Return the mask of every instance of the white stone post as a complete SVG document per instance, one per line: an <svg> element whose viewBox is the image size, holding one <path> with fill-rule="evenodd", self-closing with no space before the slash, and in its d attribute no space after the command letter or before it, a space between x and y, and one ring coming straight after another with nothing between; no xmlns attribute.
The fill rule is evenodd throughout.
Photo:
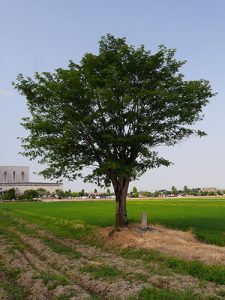
<svg viewBox="0 0 225 300"><path fill-rule="evenodd" d="M142 214L141 224L141 228L144 230L146 230L148 225L147 222L147 211L143 211Z"/></svg>

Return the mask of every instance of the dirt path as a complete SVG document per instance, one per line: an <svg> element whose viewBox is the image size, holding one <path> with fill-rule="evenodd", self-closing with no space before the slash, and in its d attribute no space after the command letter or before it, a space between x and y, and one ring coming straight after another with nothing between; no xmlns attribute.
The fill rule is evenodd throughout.
<svg viewBox="0 0 225 300"><path fill-rule="evenodd" d="M99 297L98 299L126 299L131 295L137 295L143 288L151 286L159 288L164 288L179 291L190 289L197 295L214 296L218 299L222 299L219 295L224 286L219 286L210 282L204 282L191 276L170 273L171 271L162 269L156 264L150 262L147 266L140 259L129 260L95 247L83 244L78 241L69 239L60 240L50 233L44 230L40 230L36 225L26 223L22 222L30 232L20 232L16 226L8 228L8 235L13 235L9 238L0 235L0 258L4 263L5 267L12 270L19 269L20 272L17 278L17 283L19 287L24 287L28 294L25 299L57 299L81 299L91 299L92 295ZM0 296L5 297L6 292L0 290ZM76 253L77 257L73 257Z"/></svg>

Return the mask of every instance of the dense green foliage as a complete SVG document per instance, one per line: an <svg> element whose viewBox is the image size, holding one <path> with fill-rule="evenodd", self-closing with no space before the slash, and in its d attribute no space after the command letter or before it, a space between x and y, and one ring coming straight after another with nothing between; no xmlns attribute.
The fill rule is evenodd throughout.
<svg viewBox="0 0 225 300"><path fill-rule="evenodd" d="M26 190L22 193L17 191L17 190L13 188L5 191L4 191L2 196L0 196L0 199L5 200L31 200L44 197L50 196L50 193L46 190L42 188L34 190L35 189L28 189ZM63 195L68 196L66 195L68 194L63 192Z"/></svg>
<svg viewBox="0 0 225 300"><path fill-rule="evenodd" d="M167 161L157 158L156 153L151 151L151 147L161 144L174 144L183 138L195 133L200 135L204 133L186 127L201 118L202 107L207 103L212 94L208 81L185 81L182 74L178 72L183 63L174 59L175 50L169 50L163 47L154 55L145 50L143 46L136 50L125 43L125 39L116 39L109 35L100 41L99 55L86 54L79 65L71 62L68 70L59 69L54 73L35 74L35 81L30 78L25 79L22 75L18 76L17 89L26 96L32 117L24 119L23 125L30 131L30 136L24 139L25 154L31 157L43 156L43 162L50 164L49 175L62 176L75 178L75 170L79 171L85 165L99 164L94 173L98 175L106 175L108 170L115 170L118 177L127 174L135 176L144 172L147 168L162 164L168 165ZM142 160L136 160L139 156Z"/></svg>
<svg viewBox="0 0 225 300"><path fill-rule="evenodd" d="M95 55L90 53L85 54L79 65L71 61L67 69L58 69L53 73L35 73L34 78L25 78L21 73L18 77L15 86L21 94L25 95L31 116L23 119L22 124L29 133L27 137L22 139L25 155L32 159L39 158L39 162L49 166L41 173L46 177L57 178L64 177L72 179L82 175L83 168L88 167L93 171L83 178L87 181L95 182L99 185L108 186L112 184L115 192L117 204L116 213L116 225L128 225L126 209L126 196L130 181L137 178L150 168L170 165L170 161L158 156L155 147L161 145L171 146L193 135L202 136L206 133L191 127L198 121L202 119L202 109L213 95L209 82L205 80L185 80L180 70L185 62L175 59L175 50L168 49L164 46L160 46L158 52L153 54L142 46L137 49L127 44L125 38L115 38L109 34L99 41L99 53Z"/></svg>
<svg viewBox="0 0 225 300"><path fill-rule="evenodd" d="M97 184L102 175L106 181L111 180L110 175L134 177L144 173L146 169L161 165L168 165L169 161L159 158L152 148L158 145L173 145L182 139L195 134L201 136L205 133L188 127L202 118L202 109L213 95L208 81L201 80L189 81L184 80L184 75L178 72L185 62L179 61L174 58L175 51L160 45L158 53L153 54L142 46L136 50L133 46L127 45L124 38L115 38L109 34L99 42L99 51L98 55L88 53L84 55L80 65L70 62L68 70L58 69L53 73L36 73L34 79L22 77L21 73L15 86L27 99L27 104L32 116L24 119L23 125L31 134L23 140L25 154L32 158L42 157L41 162L49 164L49 169L43 173L47 176L75 178L84 166L95 165L94 170L90 180L97 177Z"/></svg>
<svg viewBox="0 0 225 300"><path fill-rule="evenodd" d="M13 188L12 188L8 190L1 196L1 199L6 200L15 200L16 198L16 190Z"/></svg>
<svg viewBox="0 0 225 300"><path fill-rule="evenodd" d="M31 200L35 198L38 198L39 196L39 195L38 191L31 189L27 190L23 192L25 193L18 195L18 199L21 200Z"/></svg>

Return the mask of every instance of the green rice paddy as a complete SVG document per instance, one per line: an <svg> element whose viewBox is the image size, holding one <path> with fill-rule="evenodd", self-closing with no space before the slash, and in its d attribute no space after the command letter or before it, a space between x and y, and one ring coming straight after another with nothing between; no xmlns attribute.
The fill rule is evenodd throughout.
<svg viewBox="0 0 225 300"><path fill-rule="evenodd" d="M160 224L170 228L185 230L191 230L195 234L197 238L207 243L216 244L221 246L225 246L225 199L205 198L199 199L180 199L159 199L137 200L128 200L127 205L128 215L130 222L140 222L141 214L144 209L148 214L148 222L151 224ZM65 224L69 222L76 224L93 225L103 227L113 225L115 212L115 205L114 201L108 200L100 200L98 201L56 202L46 203L41 202L13 203L0 203L0 215L5 210L19 216L26 218L35 223L42 224L48 227L52 226L51 220L58 220L58 223Z"/></svg>

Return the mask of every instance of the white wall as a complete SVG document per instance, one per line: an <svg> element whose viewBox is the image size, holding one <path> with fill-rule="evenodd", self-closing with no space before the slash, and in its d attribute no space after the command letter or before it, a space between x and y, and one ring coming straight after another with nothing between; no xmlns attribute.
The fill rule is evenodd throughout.
<svg viewBox="0 0 225 300"><path fill-rule="evenodd" d="M23 166L0 166L0 183L5 183L22 182L29 182L29 167Z"/></svg>
<svg viewBox="0 0 225 300"><path fill-rule="evenodd" d="M59 189L63 190L63 186L62 184L52 183L47 184L49 183L44 184L40 183L29 183L22 185L24 184L15 184L11 183L13 184L9 184L3 185L5 184L0 184L0 189L1 191L5 191L9 189L14 188L16 189L17 193L22 193L26 190L32 189L35 190L42 188L52 193L56 191L55 190Z"/></svg>

